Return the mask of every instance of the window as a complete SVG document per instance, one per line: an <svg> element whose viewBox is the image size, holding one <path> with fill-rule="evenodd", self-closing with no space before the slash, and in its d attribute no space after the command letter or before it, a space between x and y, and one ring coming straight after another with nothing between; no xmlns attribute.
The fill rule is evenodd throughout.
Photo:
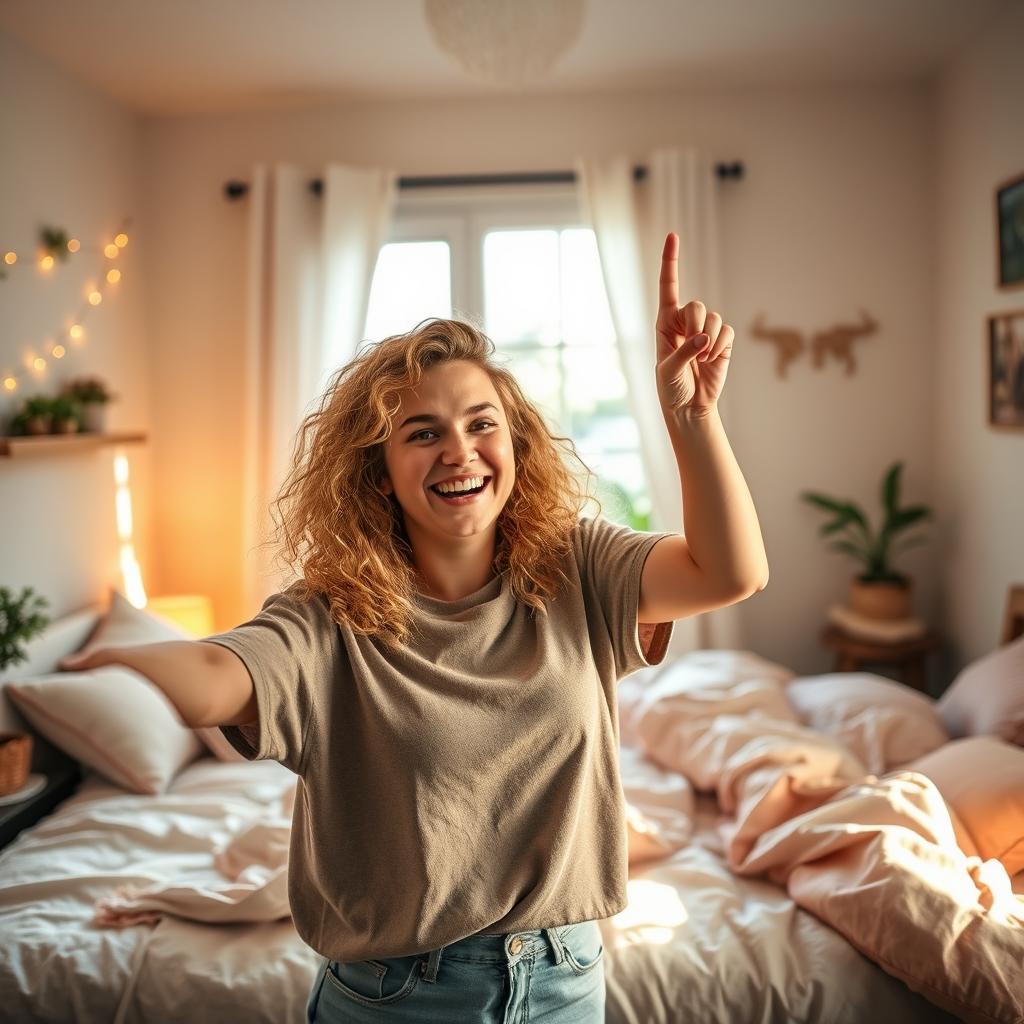
<svg viewBox="0 0 1024 1024"><path fill-rule="evenodd" d="M364 337L373 341L402 332L429 316L464 318L480 324L496 346L496 358L510 370L556 434L572 437L579 455L595 476L587 482L575 461L568 466L601 502L608 519L642 530L650 529L650 498L643 470L637 429L629 408L593 230L581 224L573 186L517 189L425 189L401 195L391 238L380 251L373 280Z"/></svg>

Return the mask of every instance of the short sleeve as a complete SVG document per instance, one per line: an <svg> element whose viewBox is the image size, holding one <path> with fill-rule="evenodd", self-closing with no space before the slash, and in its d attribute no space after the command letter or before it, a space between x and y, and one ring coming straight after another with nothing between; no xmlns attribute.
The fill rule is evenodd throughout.
<svg viewBox="0 0 1024 1024"><path fill-rule="evenodd" d="M674 621L643 626L643 644L637 623L642 573L646 558L657 542L675 534L640 532L600 517L582 519L578 525L577 540L581 579L585 592L597 606L606 628L618 680L642 668L661 663L673 634Z"/></svg>
<svg viewBox="0 0 1024 1024"><path fill-rule="evenodd" d="M236 750L249 760L275 759L296 774L301 774L305 759L305 742L310 721L324 703L324 694L337 674L337 659L342 648L336 625L330 615L328 603L319 594L304 602L294 596L294 586L284 591L271 595L254 618L228 631L203 638L202 642L218 644L232 651L241 659L253 680L258 708L257 723L253 726L220 726L221 732Z"/></svg>

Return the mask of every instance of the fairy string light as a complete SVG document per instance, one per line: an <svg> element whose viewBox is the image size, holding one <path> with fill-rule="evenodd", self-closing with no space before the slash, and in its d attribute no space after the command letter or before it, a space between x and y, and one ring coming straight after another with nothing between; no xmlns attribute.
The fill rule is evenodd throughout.
<svg viewBox="0 0 1024 1024"><path fill-rule="evenodd" d="M93 308L101 304L109 286L118 284L123 276L121 270L112 264L128 244L127 230L131 224L131 218L126 218L113 239L102 246L82 246L79 240L69 236L63 229L45 227L40 230L40 244L35 264L40 272L49 273L57 261L66 262L70 256L83 251L100 254L105 263L97 280L88 284L82 304L64 329L54 333L42 346L54 360L63 358L68 352L64 340L79 345L85 338L84 322ZM21 380L28 377L31 371L38 373L45 371L49 361L43 356L29 354L26 358L26 369L3 373L0 383L5 393L17 392ZM15 267L25 266L13 249L4 253L0 274L0 279L6 279Z"/></svg>

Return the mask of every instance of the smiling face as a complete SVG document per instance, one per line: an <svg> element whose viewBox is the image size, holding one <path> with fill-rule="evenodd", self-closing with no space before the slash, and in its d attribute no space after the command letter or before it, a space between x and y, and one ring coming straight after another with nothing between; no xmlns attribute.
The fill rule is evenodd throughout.
<svg viewBox="0 0 1024 1024"><path fill-rule="evenodd" d="M404 514L404 523L415 553L422 544L440 541L447 549L456 538L473 538L493 545L497 520L516 482L512 439L503 404L488 374L476 364L459 359L433 366L424 373L417 387L403 390L391 435L383 446L387 471L380 487L385 494L394 494ZM480 495L453 502L440 496L431 487L452 477L487 477Z"/></svg>

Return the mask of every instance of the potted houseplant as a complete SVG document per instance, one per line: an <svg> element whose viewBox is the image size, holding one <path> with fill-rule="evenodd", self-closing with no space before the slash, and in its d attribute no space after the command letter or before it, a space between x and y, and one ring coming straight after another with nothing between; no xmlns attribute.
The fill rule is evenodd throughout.
<svg viewBox="0 0 1024 1024"><path fill-rule="evenodd" d="M49 397L38 395L25 400L21 409L13 418L10 427L12 433L34 435L49 434L51 430L52 418L52 401Z"/></svg>
<svg viewBox="0 0 1024 1024"><path fill-rule="evenodd" d="M8 588L0 586L0 675L10 665L26 660L26 655L19 644L43 630L50 620L41 610L48 605L47 600L26 586L16 598ZM22 789L29 774L33 742L31 733L0 732L0 796L15 793Z"/></svg>
<svg viewBox="0 0 1024 1024"><path fill-rule="evenodd" d="M20 641L27 641L40 632L48 625L49 619L42 611L49 603L46 598L36 594L31 587L24 587L19 595L15 596L9 588L0 585L0 674L9 666L26 660L26 656L20 645Z"/></svg>
<svg viewBox="0 0 1024 1024"><path fill-rule="evenodd" d="M52 421L51 432L65 434L77 433L80 429L83 412L81 404L75 399L68 395L61 395L51 400L51 411Z"/></svg>
<svg viewBox="0 0 1024 1024"><path fill-rule="evenodd" d="M884 518L878 533L873 533L864 512L852 501L836 499L816 492L806 491L801 494L802 499L833 516L832 520L821 527L820 534L826 536L848 531L829 545L852 556L864 563L864 570L851 580L850 605L854 611L871 618L889 620L910 617L912 581L904 574L894 569L890 560L894 554L924 540L922 536L906 539L899 548L892 547L898 534L932 515L931 510L922 504L899 508L902 463L897 462L886 472L881 489Z"/></svg>
<svg viewBox="0 0 1024 1024"><path fill-rule="evenodd" d="M62 390L62 394L76 400L83 409L83 427L85 431L102 433L106 426L107 405L115 396L101 378L93 376L76 378L67 383Z"/></svg>

